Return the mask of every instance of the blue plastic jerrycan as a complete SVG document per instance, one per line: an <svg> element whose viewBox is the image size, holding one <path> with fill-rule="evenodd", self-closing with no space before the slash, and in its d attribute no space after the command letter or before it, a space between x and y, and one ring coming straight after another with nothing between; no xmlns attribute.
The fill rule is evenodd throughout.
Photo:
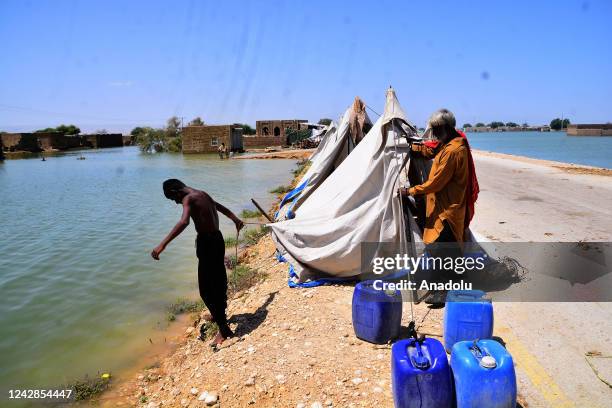
<svg viewBox="0 0 612 408"><path fill-rule="evenodd" d="M449 291L447 295L444 314L444 344L446 349L449 354L455 342L491 338L493 333L494 318L493 313L493 307L490 299L484 299L485 292L477 290Z"/></svg>
<svg viewBox="0 0 612 408"><path fill-rule="evenodd" d="M396 338L399 334L401 325L402 307L401 291L387 291L379 290L374 288L374 281L364 281L357 284L354 289L352 301L352 318L353 326L356 336L361 339L376 344L384 344Z"/></svg>
<svg viewBox="0 0 612 408"><path fill-rule="evenodd" d="M513 359L506 349L496 340L488 340L466 341L458 342L453 346L450 361L452 372L454 379L456 403L457 408L516 408L517 386Z"/></svg>
<svg viewBox="0 0 612 408"><path fill-rule="evenodd" d="M431 338L427 338L421 341L414 339L405 339L392 344L392 385L395 408L451 408L453 401L452 379L446 353L440 341Z"/></svg>

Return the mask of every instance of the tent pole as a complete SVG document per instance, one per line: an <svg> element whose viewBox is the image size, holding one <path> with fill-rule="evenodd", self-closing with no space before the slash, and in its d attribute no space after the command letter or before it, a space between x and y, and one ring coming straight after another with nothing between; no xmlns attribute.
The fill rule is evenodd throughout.
<svg viewBox="0 0 612 408"><path fill-rule="evenodd" d="M252 197L251 200L252 202L265 218L267 218L270 223L274 222L271 218L262 208Z"/></svg>
<svg viewBox="0 0 612 408"><path fill-rule="evenodd" d="M399 198L399 202L400 206L399 211L400 247L400 251L407 255L407 249L406 228L404 219L403 202L403 198L400 191ZM398 155L398 143L399 133L395 121L391 122L393 131L395 156L399 164L398 171L395 183L397 187L394 191L399 191L400 183L400 176L404 163ZM413 290L410 290L410 304L411 324L415 323L413 306L414 300ZM411 284L411 271L408 271L408 280Z"/></svg>

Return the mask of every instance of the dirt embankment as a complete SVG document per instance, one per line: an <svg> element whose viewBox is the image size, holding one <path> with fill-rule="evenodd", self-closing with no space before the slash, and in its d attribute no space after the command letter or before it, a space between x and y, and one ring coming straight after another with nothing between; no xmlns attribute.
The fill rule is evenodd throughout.
<svg viewBox="0 0 612 408"><path fill-rule="evenodd" d="M251 287L235 294L228 302L227 311L231 328L237 334L215 352L208 344L197 339L199 324L184 326L184 334L175 340L180 345L169 355L159 359L159 363L115 384L112 391L106 394L101 404L107 406L182 407L197 407L210 406L241 407L368 407L393 405L390 377L390 346L370 344L357 339L352 328L351 307L353 287L349 285L324 286L310 289L290 289L287 284L287 265L277 262L274 256L275 247L268 233L254 245L247 248L240 254L240 265L258 271L262 278ZM419 330L432 336L441 336L442 312L420 305L415 308L415 316ZM308 167L304 165L293 181L298 179ZM404 313L406 327L409 313Z"/></svg>
<svg viewBox="0 0 612 408"><path fill-rule="evenodd" d="M251 155L248 151L246 155L238 156L233 157L233 159L291 159L300 160L307 159L311 156L315 149L294 149L292 150L282 150L266 152L265 150L260 152L256 152Z"/></svg>
<svg viewBox="0 0 612 408"><path fill-rule="evenodd" d="M267 274L263 279L247 290L236 294L229 302L230 325L237 335L228 341L216 352L205 343L196 339L197 329L187 326L182 343L174 353L162 361L160 367L144 370L136 377L118 386L123 398L120 403L126 406L171 407L206 406L205 399L208 394L212 406L241 407L245 406L270 407L315 407L322 406L360 407L393 406L390 377L390 345L373 345L359 340L354 336L351 320L352 286L326 286L309 289L292 289L287 286L287 265L276 262L274 256L275 246L268 235L242 253L241 263ZM431 310L424 306L415 308L421 332L440 336L442 315L441 310Z"/></svg>

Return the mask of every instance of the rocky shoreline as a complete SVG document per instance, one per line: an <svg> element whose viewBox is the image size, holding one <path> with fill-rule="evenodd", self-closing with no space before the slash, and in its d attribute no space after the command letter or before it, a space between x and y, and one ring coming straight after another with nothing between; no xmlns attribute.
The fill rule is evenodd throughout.
<svg viewBox="0 0 612 408"><path fill-rule="evenodd" d="M393 406L389 373L390 345L373 345L356 339L352 330L351 313L352 286L326 286L309 289L292 289L287 286L287 266L277 262L273 256L275 248L268 234L255 245L247 249L241 257L241 263L265 272L266 276L250 288L234 296L228 307L230 325L237 335L228 341L216 352L205 343L195 339L196 330L192 327L186 327L183 342L172 355L162 360L159 367L143 370L134 378L115 386L121 398L112 400L112 405L127 406L165 407L232 406L316 407L331 406L354 407ZM419 330L433 336L441 336L441 310L431 310L422 305L417 311Z"/></svg>

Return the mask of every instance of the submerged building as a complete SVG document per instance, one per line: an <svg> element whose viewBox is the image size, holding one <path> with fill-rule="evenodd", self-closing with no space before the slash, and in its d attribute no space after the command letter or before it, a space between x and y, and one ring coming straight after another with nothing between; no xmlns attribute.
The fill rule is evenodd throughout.
<svg viewBox="0 0 612 408"><path fill-rule="evenodd" d="M183 128L182 135L182 152L187 154L192 153L216 153L219 147L223 142L229 151L238 152L243 151L243 128L233 125L203 125L201 126L187 126Z"/></svg>
<svg viewBox="0 0 612 408"><path fill-rule="evenodd" d="M567 135L572 136L612 136L612 123L608 123L606 124L571 124L567 126Z"/></svg>
<svg viewBox="0 0 612 408"><path fill-rule="evenodd" d="M99 148L118 147L122 147L124 144L124 138L122 134L112 133L103 133L99 134L91 134L81 135L82 138L84 138L84 144L88 147Z"/></svg>
<svg viewBox="0 0 612 408"><path fill-rule="evenodd" d="M63 150L82 146L82 139L78 136L69 136L59 132L37 132L33 133L4 133L0 135L4 151L19 151L38 152L46 150Z"/></svg>
<svg viewBox="0 0 612 408"><path fill-rule="evenodd" d="M0 136L3 151L14 152L24 151L27 152L35 152L57 150L62 150L93 147L94 148L119 147L123 146L123 138L122 134L101 134L79 135L66 135L60 132L24 132L20 133L2 133Z"/></svg>
<svg viewBox="0 0 612 408"><path fill-rule="evenodd" d="M289 144L287 137L287 131L294 130L300 130L307 127L308 121L300 119L291 119L289 120L262 120L256 121L256 136L249 141L249 146L276 145L281 145L285 146Z"/></svg>

